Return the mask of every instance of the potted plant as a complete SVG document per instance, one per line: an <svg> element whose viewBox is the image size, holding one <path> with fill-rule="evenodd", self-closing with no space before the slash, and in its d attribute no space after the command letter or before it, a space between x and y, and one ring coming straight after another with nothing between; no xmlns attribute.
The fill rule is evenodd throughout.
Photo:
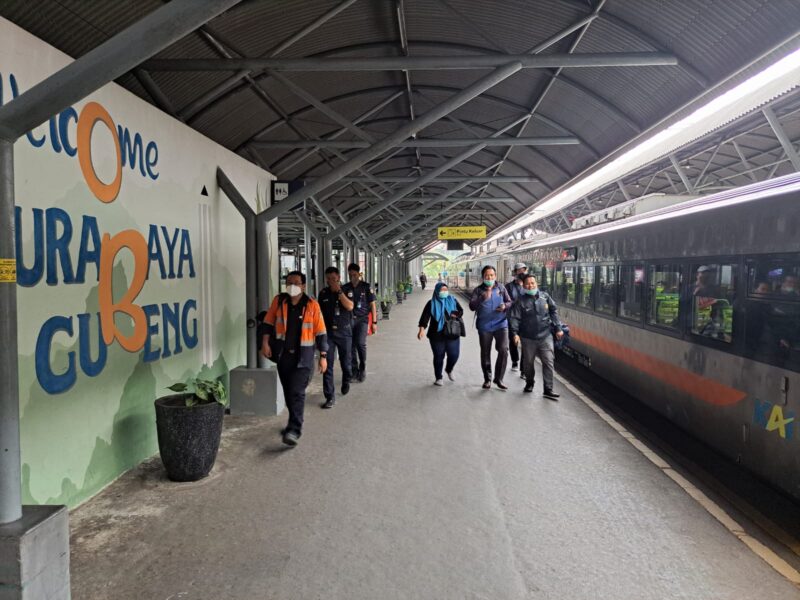
<svg viewBox="0 0 800 600"><path fill-rule="evenodd" d="M405 293L409 294L413 292L413 281L411 277L409 276L406 281L405 284Z"/></svg>
<svg viewBox="0 0 800 600"><path fill-rule="evenodd" d="M382 314L382 318L388 320L390 314L392 303L392 298L387 294L380 298L380 303Z"/></svg>
<svg viewBox="0 0 800 600"><path fill-rule="evenodd" d="M228 402L227 393L223 384L218 380L195 379L190 382L194 389L189 391L189 384L178 383L166 388L177 393L159 398L155 402L157 431L160 455L169 479L175 481L195 481L207 476L213 467L220 444L224 412Z"/></svg>
<svg viewBox="0 0 800 600"><path fill-rule="evenodd" d="M400 305L405 297L405 284L402 282L398 282L396 285L396 295L397 303Z"/></svg>

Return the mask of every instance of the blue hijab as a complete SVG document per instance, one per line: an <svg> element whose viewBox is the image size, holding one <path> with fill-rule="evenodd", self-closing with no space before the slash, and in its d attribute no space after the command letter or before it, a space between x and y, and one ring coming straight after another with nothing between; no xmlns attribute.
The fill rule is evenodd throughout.
<svg viewBox="0 0 800 600"><path fill-rule="evenodd" d="M457 310L456 300L451 295L443 299L439 298L439 293L442 287L446 287L445 282L440 282L435 285L431 302L431 313L438 323L438 331L442 331L445 323L445 315L448 315Z"/></svg>

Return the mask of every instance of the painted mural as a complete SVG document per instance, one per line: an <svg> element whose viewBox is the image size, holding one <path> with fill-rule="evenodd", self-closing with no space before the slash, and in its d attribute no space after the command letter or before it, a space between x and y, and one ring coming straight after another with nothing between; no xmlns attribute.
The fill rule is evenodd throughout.
<svg viewBox="0 0 800 600"><path fill-rule="evenodd" d="M197 375L219 377L245 361L244 223L215 183L215 171L221 166L256 210L267 207L270 175L113 84L56 115L15 143L16 229L23 491L25 503L62 503L74 506L94 494L123 472L157 452L153 402L171 384ZM0 19L0 103L8 102L66 64L71 59L5 20ZM278 272L277 264L269 266L273 280Z"/></svg>

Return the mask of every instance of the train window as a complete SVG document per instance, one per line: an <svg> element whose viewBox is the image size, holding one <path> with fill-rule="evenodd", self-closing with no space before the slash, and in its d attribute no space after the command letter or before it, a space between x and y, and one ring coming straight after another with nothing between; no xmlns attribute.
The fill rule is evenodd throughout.
<svg viewBox="0 0 800 600"><path fill-rule="evenodd" d="M773 296L783 300L800 300L800 264L796 261L787 261L783 259L769 258L753 262L748 265L749 296Z"/></svg>
<svg viewBox="0 0 800 600"><path fill-rule="evenodd" d="M679 327L680 287L682 279L681 267L677 265L651 265L649 269L649 301L648 324L677 330Z"/></svg>
<svg viewBox="0 0 800 600"><path fill-rule="evenodd" d="M596 311L612 315L614 314L615 302L616 276L616 266L601 266L598 268L597 285L597 293L595 309Z"/></svg>
<svg viewBox="0 0 800 600"><path fill-rule="evenodd" d="M551 290L553 282L553 267L542 267L541 272L541 279L537 281L539 288L548 293L551 293Z"/></svg>
<svg viewBox="0 0 800 600"><path fill-rule="evenodd" d="M594 286L595 276L595 266L583 266L579 268L578 276L579 296L578 301L580 306L586 308L591 309L593 305L592 291Z"/></svg>
<svg viewBox="0 0 800 600"><path fill-rule="evenodd" d="M576 275L577 267L573 265L564 265L563 269L564 285L564 289L563 296L565 303L572 304L576 304L576 295L577 285L576 286L577 273Z"/></svg>
<svg viewBox="0 0 800 600"><path fill-rule="evenodd" d="M551 285L552 289L551 293L554 297L560 301L564 299L563 292L563 287L564 281L563 270L561 266L557 266L555 269L554 279Z"/></svg>
<svg viewBox="0 0 800 600"><path fill-rule="evenodd" d="M640 322L642 314L644 285L644 269L643 265L627 265L620 267L619 280L618 305L618 315L623 318Z"/></svg>
<svg viewBox="0 0 800 600"><path fill-rule="evenodd" d="M705 264L693 266L695 280L691 287L692 305L692 316L691 331L695 334L729 343L733 342L733 300L735 293L735 274L736 266L729 264Z"/></svg>
<svg viewBox="0 0 800 600"><path fill-rule="evenodd" d="M748 300L746 308L746 356L784 368L800 371L800 302L777 302L758 300Z"/></svg>

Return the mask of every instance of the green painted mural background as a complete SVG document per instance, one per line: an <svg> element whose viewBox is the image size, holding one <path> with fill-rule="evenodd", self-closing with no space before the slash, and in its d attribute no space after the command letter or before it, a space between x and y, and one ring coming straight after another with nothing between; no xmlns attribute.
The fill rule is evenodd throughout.
<svg viewBox="0 0 800 600"><path fill-rule="evenodd" d="M163 280L151 264L150 277L135 302L139 305L197 301L198 346L167 358L145 363L140 352L130 354L117 343L109 345L106 368L94 378L79 372L76 383L64 393L48 394L41 386L36 376L35 353L37 338L44 322L54 315L96 314L99 308L97 270L89 264L85 284L65 284L59 271L59 284L49 285L43 280L31 287L18 286L18 310L23 502L30 504L64 504L75 506L96 493L121 474L157 452L154 401L173 383L197 376L227 378L228 370L245 362L244 221L216 185L216 168L221 165L253 208L267 206L270 175L118 87L110 84L86 100L100 102L117 122L158 144L157 180L142 176L136 169L124 168L121 192L114 202L103 205L90 193L76 159L45 145L37 149L24 137L15 144L16 205L21 208L22 261L30 267L34 251L32 210L59 207L70 216L74 230L69 252L75 265L83 215L96 217L100 234L136 229L147 239L150 224L189 231L196 276ZM7 21L0 19L0 82L6 83L13 72L22 92L71 60ZM101 131L93 137L92 151L100 178L114 172L112 139ZM78 332L71 338L63 332L54 337L49 358L54 372L66 370L69 352L78 350ZM123 251L112 269L115 299L127 289L133 270L133 259ZM98 356L97 321L92 320L92 357ZM269 271L275 286L278 272L276 257ZM162 347L162 330L152 338L154 347ZM47 135L47 125L35 130L36 136ZM121 330L132 326L118 317Z"/></svg>

